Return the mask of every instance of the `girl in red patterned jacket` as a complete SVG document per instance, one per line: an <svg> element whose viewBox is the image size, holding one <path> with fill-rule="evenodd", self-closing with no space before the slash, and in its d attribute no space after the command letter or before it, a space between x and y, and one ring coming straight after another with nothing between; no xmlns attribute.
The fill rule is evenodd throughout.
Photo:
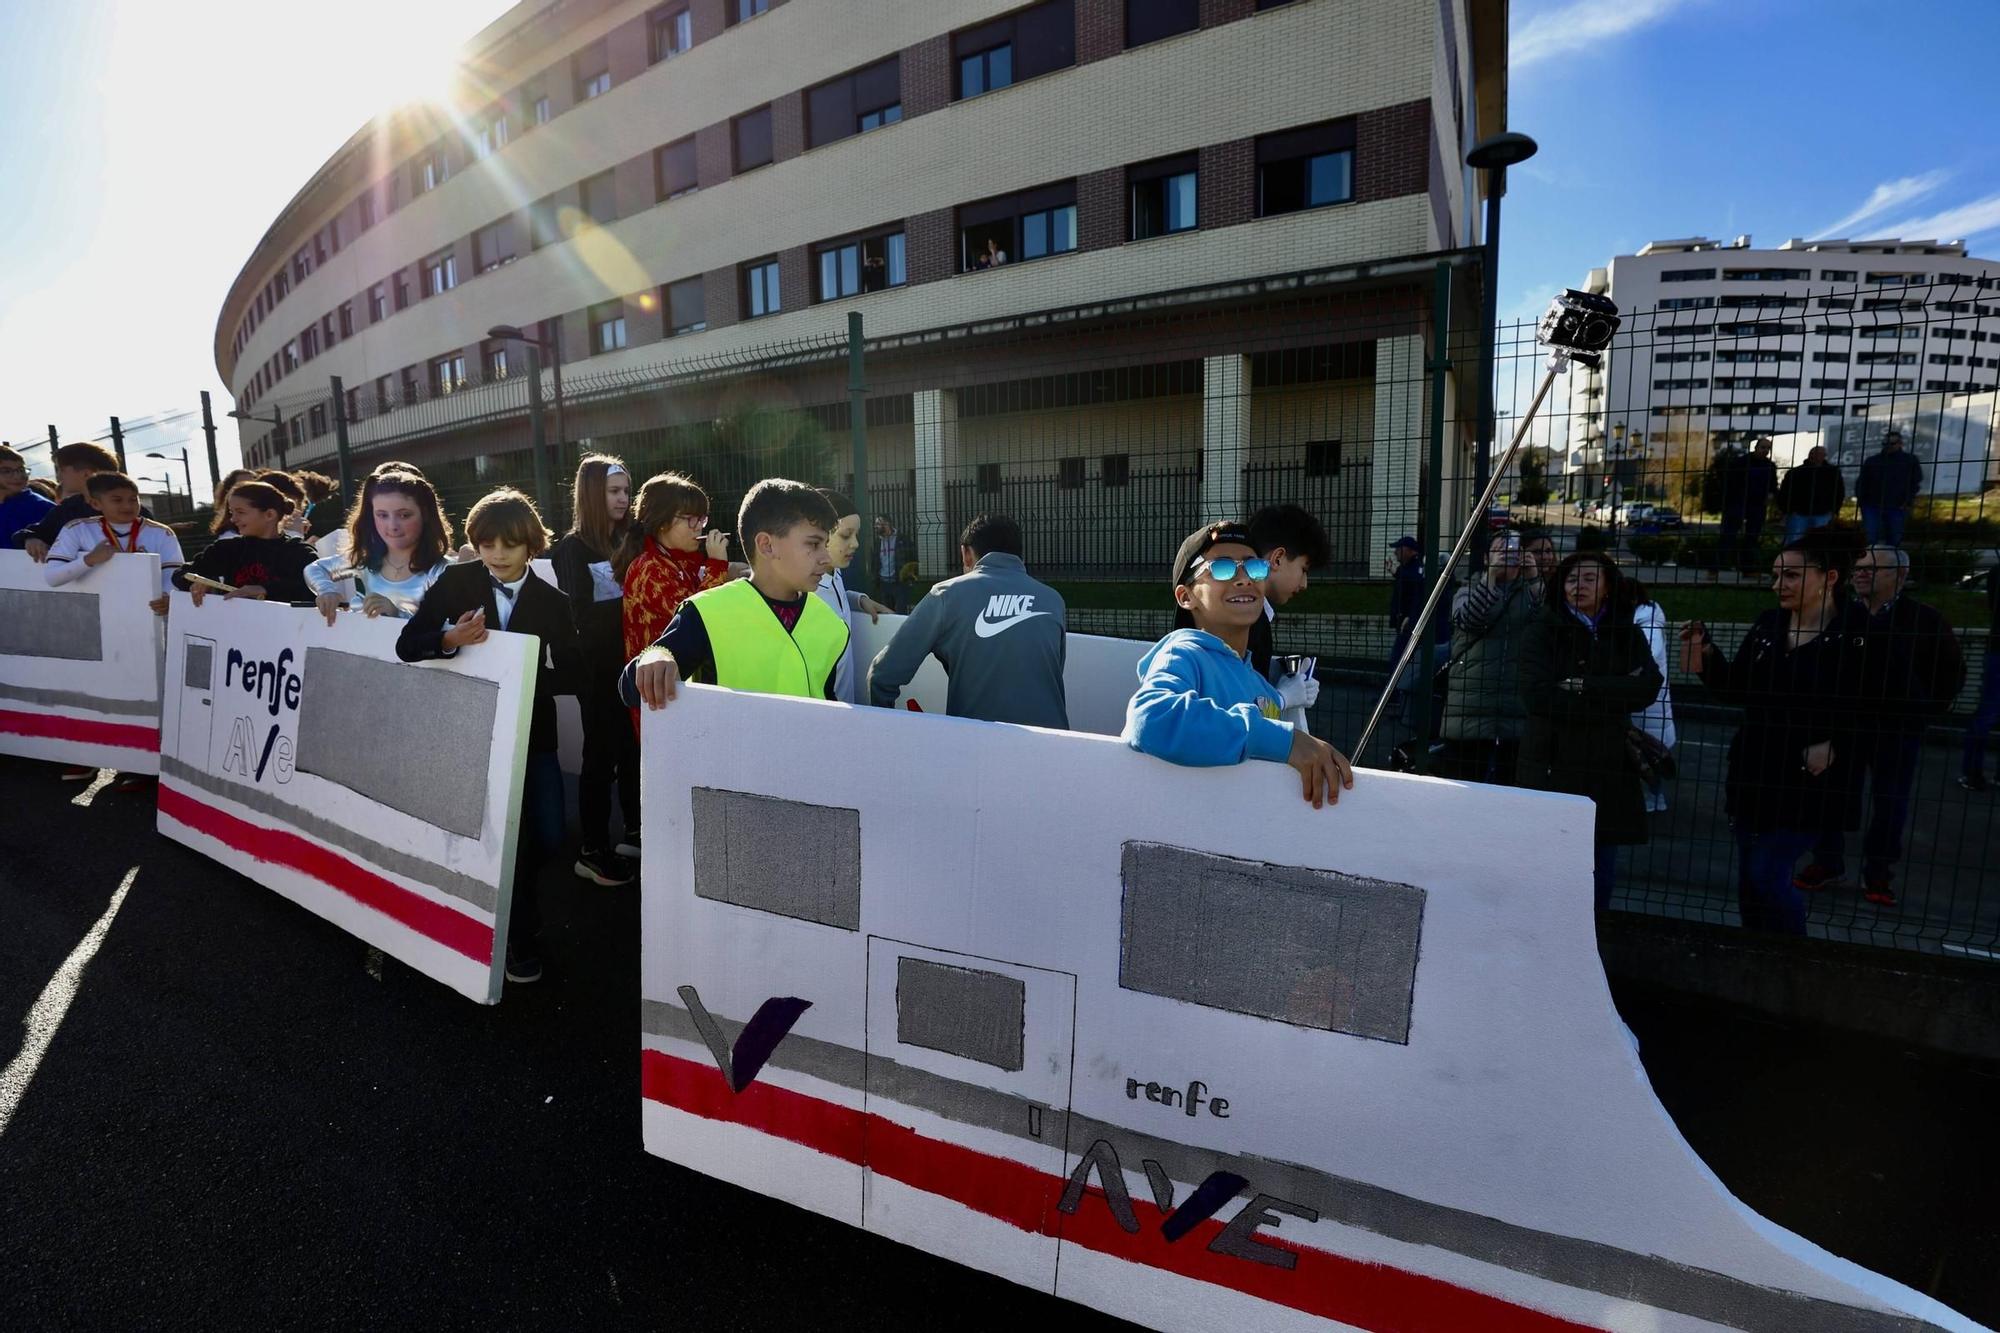
<svg viewBox="0 0 2000 1333"><path fill-rule="evenodd" d="M731 577L726 559L727 533L707 530L709 501L702 489L685 475L669 472L650 477L640 490L633 520L614 557L613 568L623 587L623 638L628 661L651 645L690 596Z"/></svg>

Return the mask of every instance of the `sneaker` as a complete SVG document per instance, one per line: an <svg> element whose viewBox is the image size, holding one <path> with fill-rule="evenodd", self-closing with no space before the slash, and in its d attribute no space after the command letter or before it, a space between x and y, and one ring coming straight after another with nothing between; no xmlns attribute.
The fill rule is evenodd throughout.
<svg viewBox="0 0 2000 1333"><path fill-rule="evenodd" d="M614 849L616 854L634 862L638 861L641 855L641 836L639 830L629 830Z"/></svg>
<svg viewBox="0 0 2000 1333"><path fill-rule="evenodd" d="M1956 780L1957 785L1968 792L1979 793L1986 793L1992 788L1982 772L1961 774Z"/></svg>
<svg viewBox="0 0 2000 1333"><path fill-rule="evenodd" d="M1866 901L1880 906L1895 907L1898 903L1898 897L1892 887L1892 873L1885 870L1869 870L1864 873L1864 889L1863 896Z"/></svg>
<svg viewBox="0 0 2000 1333"><path fill-rule="evenodd" d="M1823 890L1839 878L1840 872L1819 863L1813 863L1793 876L1793 886L1805 892L1817 892Z"/></svg>
<svg viewBox="0 0 2000 1333"><path fill-rule="evenodd" d="M95 780L98 771L94 766L66 765L62 769L59 775L59 780L67 782L80 781L86 782Z"/></svg>
<svg viewBox="0 0 2000 1333"><path fill-rule="evenodd" d="M632 863L616 853L601 851L585 851L580 853L573 872L579 877L607 887L616 887L630 884L636 876Z"/></svg>
<svg viewBox="0 0 2000 1333"><path fill-rule="evenodd" d="M543 966L539 955L530 950L517 950L510 948L507 955L505 973L506 980L520 984L531 984L543 979Z"/></svg>

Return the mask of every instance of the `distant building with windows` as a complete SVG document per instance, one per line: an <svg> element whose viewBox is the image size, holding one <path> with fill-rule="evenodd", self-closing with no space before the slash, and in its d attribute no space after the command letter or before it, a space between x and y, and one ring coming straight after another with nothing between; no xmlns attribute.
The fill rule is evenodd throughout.
<svg viewBox="0 0 2000 1333"><path fill-rule="evenodd" d="M1505 0L1049 0L1025 6L1000 0L671 0L530 0L511 9L467 44L450 114L405 107L366 125L299 190L246 261L219 310L215 359L240 408L284 425L244 428L245 457L258 464L325 462L334 450L326 419L301 406L340 376L356 453L392 440L413 461L472 457L525 444L522 419L453 419L452 395L524 372L521 344L487 339L489 327L514 324L559 345L568 376L719 359L843 332L849 310L864 314L871 384L902 385L897 402L869 402L870 475L933 469L995 505L1016 480L1066 489L1117 489L1158 468L1196 477L1204 510L1241 508L1266 464L1348 477L1342 501L1365 546L1414 528L1433 258L1477 244L1481 179L1461 165L1469 144L1505 127ZM1409 315L1388 337L1308 311L1300 293L1368 293L1367 310ZM846 411L843 368L798 391L802 410ZM661 424L718 410L713 394L659 402ZM940 491L910 485L918 519L943 532ZM568 434L614 445L580 402ZM1454 303L1460 325L1478 305L1469 280Z"/></svg>
<svg viewBox="0 0 2000 1333"><path fill-rule="evenodd" d="M1653 242L1590 273L1584 286L1617 302L1626 321L1602 367L1570 372L1569 468L1588 480L1581 494L1597 494L1606 478L1627 481L1671 446L1691 468L1714 448L1767 436L1880 434L1867 423L1911 419L1922 402L1940 403L2000 387L2000 261L1971 258L1963 241L1796 239L1763 250L1744 235L1727 242L1700 237Z"/></svg>

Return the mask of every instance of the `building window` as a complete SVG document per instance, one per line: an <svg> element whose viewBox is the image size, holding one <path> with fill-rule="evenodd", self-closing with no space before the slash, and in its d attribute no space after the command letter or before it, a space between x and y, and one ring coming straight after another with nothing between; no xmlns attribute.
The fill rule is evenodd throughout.
<svg viewBox="0 0 2000 1333"><path fill-rule="evenodd" d="M760 317L778 312L781 308L779 263L775 257L751 262L742 266L743 304L746 319Z"/></svg>
<svg viewBox="0 0 2000 1333"><path fill-rule="evenodd" d="M1342 442L1338 440L1326 441L1309 441L1305 446L1304 470L1306 477L1325 477L1336 476L1340 473L1342 464Z"/></svg>
<svg viewBox="0 0 2000 1333"><path fill-rule="evenodd" d="M628 346L626 319L623 300L612 300L589 308L588 314L592 355L618 350Z"/></svg>
<svg viewBox="0 0 2000 1333"><path fill-rule="evenodd" d="M317 326L309 326L302 331L298 341L299 353L301 362L308 362L316 357L320 350L320 336Z"/></svg>
<svg viewBox="0 0 2000 1333"><path fill-rule="evenodd" d="M662 201L688 193L698 188L698 175L695 139L691 136L659 148L655 154L656 184L656 198Z"/></svg>
<svg viewBox="0 0 2000 1333"><path fill-rule="evenodd" d="M1062 490L1074 490L1083 488L1085 477L1085 459L1078 457L1058 459L1057 489Z"/></svg>
<svg viewBox="0 0 2000 1333"><path fill-rule="evenodd" d="M666 328L670 337L703 331L706 327L705 298L705 282L701 274L670 284L666 289L664 299Z"/></svg>
<svg viewBox="0 0 2000 1333"><path fill-rule="evenodd" d="M1657 302L1658 309L1666 311L1709 308L1714 306L1716 300L1712 297L1704 296L1702 297L1664 298Z"/></svg>
<svg viewBox="0 0 2000 1333"><path fill-rule="evenodd" d="M368 290L367 297L370 324L379 323L388 316L387 284L379 281Z"/></svg>
<svg viewBox="0 0 2000 1333"><path fill-rule="evenodd" d="M311 273L313 266L311 251L309 247L302 247L295 256L292 262L292 273L295 281L302 282Z"/></svg>
<svg viewBox="0 0 2000 1333"><path fill-rule="evenodd" d="M536 250L560 241L557 210L553 197L546 197L532 204L529 209L530 248Z"/></svg>
<svg viewBox="0 0 2000 1333"><path fill-rule="evenodd" d="M322 331L322 342L324 347L331 349L337 343L334 312L330 311L322 317L321 325Z"/></svg>
<svg viewBox="0 0 2000 1333"><path fill-rule="evenodd" d="M1351 201L1353 195L1354 121L1345 120L1264 136L1256 144L1259 216L1270 216Z"/></svg>
<svg viewBox="0 0 2000 1333"><path fill-rule="evenodd" d="M355 331L354 312L354 304L351 300L343 303L338 309L337 316L339 335L343 340L352 337Z"/></svg>
<svg viewBox="0 0 2000 1333"><path fill-rule="evenodd" d="M1858 270L1849 270L1825 269L1820 271L1819 276L1822 281L1836 281L1853 282L1858 279Z"/></svg>
<svg viewBox="0 0 2000 1333"><path fill-rule="evenodd" d="M540 126L548 124L552 117L549 99L545 96L539 96L531 104L531 116L534 126Z"/></svg>
<svg viewBox="0 0 2000 1333"><path fill-rule="evenodd" d="M315 440L325 435L328 428L327 404L315 402L308 408L308 435Z"/></svg>
<svg viewBox="0 0 2000 1333"><path fill-rule="evenodd" d="M421 294L424 299L454 288L457 282L455 256L452 251L445 251L426 260L421 268Z"/></svg>
<svg viewBox="0 0 2000 1333"><path fill-rule="evenodd" d="M465 386L465 362L462 354L453 354L438 358L429 363L429 383L432 396L441 396L450 394Z"/></svg>
<svg viewBox="0 0 2000 1333"><path fill-rule="evenodd" d="M581 182L581 206L583 213L600 225L606 225L616 220L618 215L614 171L607 171Z"/></svg>
<svg viewBox="0 0 2000 1333"><path fill-rule="evenodd" d="M508 123L504 110L495 109L488 112L485 118L476 125L473 141L473 149L476 156L482 159L505 147L509 138Z"/></svg>
<svg viewBox="0 0 2000 1333"><path fill-rule="evenodd" d="M373 227L376 220L376 209L374 196L371 192L362 194L359 199L359 226L364 231Z"/></svg>
<svg viewBox="0 0 2000 1333"><path fill-rule="evenodd" d="M282 373L289 373L297 368L301 364L300 349L297 339L284 344L282 351Z"/></svg>
<svg viewBox="0 0 2000 1333"><path fill-rule="evenodd" d="M442 185L449 177L449 162L441 147L435 147L428 152L418 165L418 193L426 193Z"/></svg>
<svg viewBox="0 0 2000 1333"><path fill-rule="evenodd" d="M1717 279L1717 270L1713 268L1697 269L1663 270L1659 276L1659 281L1663 283L1672 282L1707 281Z"/></svg>
<svg viewBox="0 0 2000 1333"><path fill-rule="evenodd" d="M410 295L407 277L401 270L392 276L394 304L394 309L399 312L407 308L410 303Z"/></svg>
<svg viewBox="0 0 2000 1333"><path fill-rule="evenodd" d="M815 250L819 276L817 300L824 302L903 285L907 281L904 232L897 232L827 244Z"/></svg>
<svg viewBox="0 0 2000 1333"><path fill-rule="evenodd" d="M731 122L734 170L741 173L773 162L772 118L769 104L734 118Z"/></svg>
<svg viewBox="0 0 2000 1333"><path fill-rule="evenodd" d="M507 379L509 372L509 348L503 340L488 340L481 345L481 366L484 380L489 383Z"/></svg>
<svg viewBox="0 0 2000 1333"><path fill-rule="evenodd" d="M1130 224L1129 238L1139 240L1192 229L1197 226L1197 175L1195 154L1186 155L1128 168Z"/></svg>
<svg viewBox="0 0 2000 1333"><path fill-rule="evenodd" d="M323 230L315 234L313 243L314 261L316 266L323 266L328 258L328 254L325 231Z"/></svg>
<svg viewBox="0 0 2000 1333"><path fill-rule="evenodd" d="M957 211L961 244L960 271L993 267L1017 259L1032 259L1076 249L1075 182L1067 181L1048 187L962 207Z"/></svg>
<svg viewBox="0 0 2000 1333"><path fill-rule="evenodd" d="M609 92L611 83L607 42L601 40L573 56L572 69L575 91L575 103L580 104Z"/></svg>
<svg viewBox="0 0 2000 1333"><path fill-rule="evenodd" d="M1723 270L1723 281L1768 281L1775 282L1808 280L1811 276L1811 270L1790 268L1736 268Z"/></svg>
<svg viewBox="0 0 2000 1333"><path fill-rule="evenodd" d="M806 95L808 146L816 147L900 120L900 57L893 56L878 63L809 89Z"/></svg>
<svg viewBox="0 0 2000 1333"><path fill-rule="evenodd" d="M1199 25L1199 0L1125 0L1125 44L1128 49L1197 29Z"/></svg>
<svg viewBox="0 0 2000 1333"><path fill-rule="evenodd" d="M686 6L655 11L649 20L652 62L657 63L685 51L693 44L690 11Z"/></svg>
<svg viewBox="0 0 2000 1333"><path fill-rule="evenodd" d="M487 273L515 259L510 226L505 218L475 232L473 239L473 256L476 273Z"/></svg>
<svg viewBox="0 0 2000 1333"><path fill-rule="evenodd" d="M999 463L980 463L976 469L976 489L979 494L988 495L998 495L1002 490L1001 467Z"/></svg>
<svg viewBox="0 0 2000 1333"><path fill-rule="evenodd" d="M961 99L973 97L1075 64L1075 21L1073 0L1052 0L954 35L953 46L957 85L954 95Z"/></svg>
<svg viewBox="0 0 2000 1333"><path fill-rule="evenodd" d="M754 18L767 12L770 0L725 0L725 16L727 24L731 26Z"/></svg>
<svg viewBox="0 0 2000 1333"><path fill-rule="evenodd" d="M1106 488L1121 488L1129 485L1130 475L1130 455L1125 453L1103 455L1100 459L1100 484Z"/></svg>

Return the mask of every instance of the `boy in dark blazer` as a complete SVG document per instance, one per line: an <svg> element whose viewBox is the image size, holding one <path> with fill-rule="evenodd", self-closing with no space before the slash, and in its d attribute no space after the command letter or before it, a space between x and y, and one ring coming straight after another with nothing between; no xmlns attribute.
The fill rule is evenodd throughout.
<svg viewBox="0 0 2000 1333"><path fill-rule="evenodd" d="M406 662L453 657L462 649L483 642L494 629L536 636L541 646L520 813L506 953L506 979L519 983L537 982L542 974L537 876L544 862L562 848L565 832L564 790L559 762L554 696L574 692L580 650L569 605L562 593L530 572L529 563L547 549L551 540L531 500L513 488L501 488L480 500L467 517L466 533L480 560L452 566L433 584L398 636L397 655Z"/></svg>

